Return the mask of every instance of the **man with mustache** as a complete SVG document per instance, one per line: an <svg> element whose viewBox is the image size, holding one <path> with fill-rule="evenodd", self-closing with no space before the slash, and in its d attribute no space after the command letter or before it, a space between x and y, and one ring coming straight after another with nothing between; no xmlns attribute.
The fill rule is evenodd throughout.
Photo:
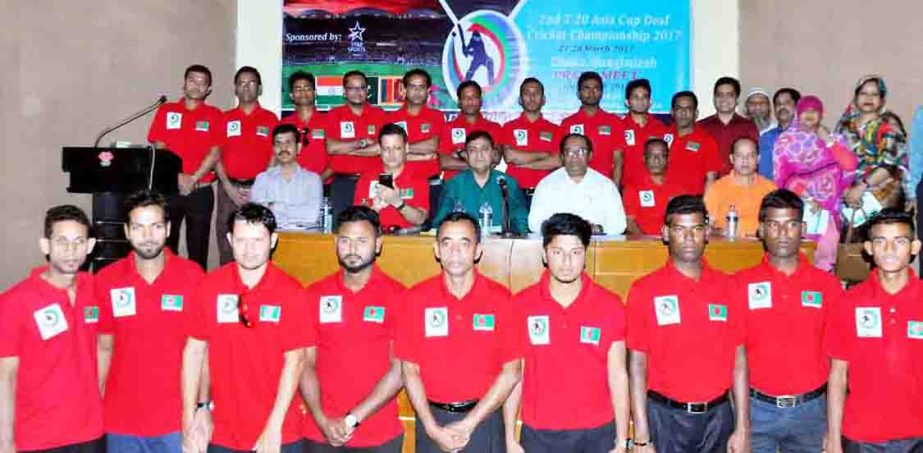
<svg viewBox="0 0 923 453"><path fill-rule="evenodd" d="M299 131L295 125L283 124L276 127L272 132L275 163L256 177L251 194L251 201L269 207L275 216L280 230L299 230L316 229L318 222L323 195L323 182L318 174L304 169L297 161L302 148Z"/></svg>

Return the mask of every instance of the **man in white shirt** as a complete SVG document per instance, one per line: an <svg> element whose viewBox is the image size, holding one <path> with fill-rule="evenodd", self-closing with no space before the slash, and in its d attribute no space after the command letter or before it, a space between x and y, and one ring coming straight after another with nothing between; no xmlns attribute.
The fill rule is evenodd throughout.
<svg viewBox="0 0 923 453"><path fill-rule="evenodd" d="M535 189L529 219L529 226L532 231L540 231L542 222L556 213L569 213L577 215L593 224L594 234L614 235L623 233L626 227L626 218L618 189L610 179L588 166L593 150L591 141L581 134L568 134L561 142L560 151L563 167L553 172L541 180Z"/></svg>
<svg viewBox="0 0 923 453"><path fill-rule="evenodd" d="M323 194L322 180L318 174L303 169L296 160L301 148L300 134L297 128L290 124L281 124L272 131L273 140L274 162L268 169L257 176L251 191L251 201L268 207L276 218L280 230L301 230L316 229L318 222Z"/></svg>

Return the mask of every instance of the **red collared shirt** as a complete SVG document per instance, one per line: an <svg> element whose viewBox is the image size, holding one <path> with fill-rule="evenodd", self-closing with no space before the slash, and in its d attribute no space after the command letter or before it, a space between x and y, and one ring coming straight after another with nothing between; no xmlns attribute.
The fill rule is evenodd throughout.
<svg viewBox="0 0 923 453"><path fill-rule="evenodd" d="M113 335L114 345L104 398L106 432L137 436L160 436L181 430L181 416L182 400L180 380L183 350L187 339L184 320L193 291L205 273L197 263L180 257L165 249L166 264L163 270L154 282L149 285L136 270L134 253L104 268L96 277L96 294L100 304L100 332Z"/></svg>
<svg viewBox="0 0 923 453"><path fill-rule="evenodd" d="M760 265L736 273L739 297L746 302L746 338L747 360L751 386L762 392L775 396L796 395L812 391L826 383L829 372L829 361L823 350L823 338L826 321L832 305L841 298L842 291L839 281L830 274L813 267L806 257L801 255L796 273L789 276L775 269L765 255Z"/></svg>
<svg viewBox="0 0 923 453"><path fill-rule="evenodd" d="M157 111L151 123L147 139L150 143L163 142L167 148L182 159L182 172L190 175L196 172L213 147L219 145L222 140L222 112L217 108L202 102L195 108L191 110L186 108L183 97L176 101L163 104ZM215 178L214 171L210 171L198 181L203 182L212 182Z"/></svg>
<svg viewBox="0 0 923 453"><path fill-rule="evenodd" d="M600 109L592 116L588 116L582 108L562 121L561 126L565 135L572 133L581 134L589 138L593 146L593 151L589 166L609 178L612 177L614 161L613 154L616 149L625 149L625 132L622 120L616 115Z"/></svg>
<svg viewBox="0 0 923 453"><path fill-rule="evenodd" d="M280 124L292 124L301 132L302 147L297 159L302 168L320 175L328 167L329 159L326 148L327 113L315 110L311 117L310 121L306 122L301 119L297 111L281 120Z"/></svg>
<svg viewBox="0 0 923 453"><path fill-rule="evenodd" d="M348 104L331 109L328 113L326 134L328 139L349 142L364 139L374 144L378 142L378 134L381 128L387 121L385 112L380 108L366 103L363 107L361 114L355 115ZM329 165L334 173L345 174L359 174L377 168L380 164L380 157L374 156L329 155Z"/></svg>
<svg viewBox="0 0 923 453"><path fill-rule="evenodd" d="M440 111L423 105L417 115L410 115L405 104L401 109L388 113L387 122L397 124L404 128L408 135L408 143L412 145L442 135L445 124L444 114ZM409 161L405 164L409 170L428 178L439 174L438 145L437 146L437 154L434 159L423 161Z"/></svg>
<svg viewBox="0 0 923 453"><path fill-rule="evenodd" d="M833 306L825 337L825 348L830 358L848 361L848 385L843 418L843 433L846 438L861 442L882 442L923 436L923 288L916 274L911 270L907 285L895 295L888 294L881 286L877 269L862 283L852 288Z"/></svg>
<svg viewBox="0 0 923 453"><path fill-rule="evenodd" d="M759 131L752 121L734 113L730 122L726 125L718 118L717 113L697 122L696 126L704 130L712 136L717 143L719 156L722 163L721 175L728 173L732 167L730 161L730 155L734 141L742 137L748 137L758 144L759 140Z"/></svg>
<svg viewBox="0 0 923 453"><path fill-rule="evenodd" d="M399 191L401 199L409 206L429 211L429 183L427 178L419 173L413 173L405 168L394 180L394 184ZM364 173L358 180L354 196L354 204L372 206L378 192L378 183L381 172L380 167L378 170ZM388 205L379 212L381 226L397 226L403 228L412 226L394 206Z"/></svg>
<svg viewBox="0 0 923 453"><path fill-rule="evenodd" d="M557 156L559 152L560 142L564 135L562 128L542 117L531 123L523 112L517 119L507 122L503 127L499 143L521 152L529 152L546 153ZM549 174L552 170L537 170L525 168L510 163L506 172L519 183L521 188L528 189L534 189L542 178Z"/></svg>
<svg viewBox="0 0 923 453"><path fill-rule="evenodd" d="M625 146L623 150L622 186L632 183L637 178L643 178L646 172L644 161L644 151L647 140L654 138L662 139L670 131L666 126L652 115L647 114L647 123L643 126L634 121L629 113L621 122L624 129L624 138Z"/></svg>
<svg viewBox="0 0 923 453"><path fill-rule="evenodd" d="M327 417L342 417L366 398L391 366L391 350L397 306L394 299L406 289L375 266L368 282L359 292L354 293L344 285L342 270L307 287L307 299L312 320L317 332L317 351L316 372L321 393L321 405ZM398 417L398 399L394 398L363 422L346 446L355 448L370 447L381 445L400 435L403 429ZM315 442L326 443L325 438L310 414L305 417L305 436Z"/></svg>
<svg viewBox="0 0 923 453"><path fill-rule="evenodd" d="M92 277L83 272L77 275L75 304L71 305L66 290L53 287L40 276L48 267L43 266L33 270L29 277L0 295L0 357L17 357L19 361L17 376L14 426L15 446L18 451L47 449L94 440L103 435L102 408L98 387L96 341L99 307L94 294Z"/></svg>
<svg viewBox="0 0 923 453"><path fill-rule="evenodd" d="M257 104L254 110L247 114L239 107L225 112L221 127L222 162L228 177L242 180L253 179L260 173L267 169L273 155L272 131L278 124L278 120L275 114Z"/></svg>
<svg viewBox="0 0 923 453"><path fill-rule="evenodd" d="M718 153L718 148L714 139L701 128L695 129L690 133L681 137L674 126L665 136L665 140L670 144L667 172L667 178L681 187L684 194L703 194L708 171L719 173L723 165Z"/></svg>
<svg viewBox="0 0 923 453"><path fill-rule="evenodd" d="M208 274L199 285L190 302L189 336L208 342L208 358L212 398L215 404L213 413L214 431L211 442L222 447L238 450L250 450L256 442L273 407L284 365L284 353L315 345L315 329L306 328L306 320L310 319L303 290L300 283L270 262L259 284L249 290L240 280L236 262L231 262ZM302 437L303 418L301 408L301 397L297 391L283 422L282 443L291 443ZM239 321L238 302L246 307L252 327L248 328Z"/></svg>
<svg viewBox="0 0 923 453"><path fill-rule="evenodd" d="M612 421L614 415L608 383L608 352L613 343L625 340L625 310L619 297L593 282L586 273L581 276L583 286L577 298L566 308L560 305L549 292L550 275L546 270L538 284L525 289L514 297L515 318L524 356L523 391L521 417L524 423L535 429L558 430L592 429Z"/></svg>
<svg viewBox="0 0 923 453"><path fill-rule="evenodd" d="M521 357L517 344L510 293L506 288L475 271L475 281L470 291L461 300L451 294L445 284L442 273L411 288L400 298L405 307L399 319L394 348L395 355L401 359L419 365L421 378L429 400L447 403L481 399L493 384L505 363Z"/></svg>
<svg viewBox="0 0 923 453"><path fill-rule="evenodd" d="M667 204L674 197L682 194L682 188L665 178L663 186L654 183L647 170L643 169L643 177L637 177L624 188L622 200L627 217L632 217L645 235L660 235L664 220L664 216Z"/></svg>
<svg viewBox="0 0 923 453"><path fill-rule="evenodd" d="M718 397L731 387L737 348L744 342L744 317L735 300L734 277L714 270L704 262L699 281L681 275L670 260L666 265L634 282L629 292L627 307L628 322L627 345L630 349L646 353L648 369L648 388L675 400L683 402L706 402Z"/></svg>
<svg viewBox="0 0 923 453"><path fill-rule="evenodd" d="M474 123L468 123L465 118L464 114L460 113L456 118L447 124L443 130L439 147L440 153L445 154L452 154L459 150L464 150L467 136L472 133L478 131L482 131L487 132L491 136L495 143L499 143L502 135L502 126L498 123L488 120L479 114ZM449 170L445 170L443 176L443 180L448 180L455 176L460 171Z"/></svg>

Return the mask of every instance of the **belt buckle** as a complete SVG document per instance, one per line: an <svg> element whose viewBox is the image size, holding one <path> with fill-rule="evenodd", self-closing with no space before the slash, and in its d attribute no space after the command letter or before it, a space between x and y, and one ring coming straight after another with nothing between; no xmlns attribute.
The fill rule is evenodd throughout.
<svg viewBox="0 0 923 453"><path fill-rule="evenodd" d="M700 414L705 413L708 409L708 403L686 403L686 412L692 414Z"/></svg>
<svg viewBox="0 0 923 453"><path fill-rule="evenodd" d="M797 397L793 396L780 396L776 398L776 406L779 408L795 408L797 401Z"/></svg>

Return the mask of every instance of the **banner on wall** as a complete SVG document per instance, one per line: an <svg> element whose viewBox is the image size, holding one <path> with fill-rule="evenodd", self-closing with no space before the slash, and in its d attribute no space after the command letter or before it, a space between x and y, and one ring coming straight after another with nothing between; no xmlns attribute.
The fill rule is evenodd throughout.
<svg viewBox="0 0 923 453"><path fill-rule="evenodd" d="M403 102L400 83L403 73L412 68L424 68L433 78L429 105L444 110L457 110L455 88L465 80L476 80L483 88L483 110L490 112L517 112L518 87L526 77L536 77L545 85L547 113L573 112L580 106L575 85L580 73L589 70L600 72L606 86L602 106L609 111L624 112L624 86L634 78L648 78L653 86L652 112L668 112L672 93L690 88L690 0L650 0L643 2L624 0L418 0L285 0L283 20L283 110L292 110L286 78L298 69L313 73L317 78L317 105L323 109L343 104L342 75L350 70L361 70L369 77L369 102L387 108L396 108Z"/></svg>

